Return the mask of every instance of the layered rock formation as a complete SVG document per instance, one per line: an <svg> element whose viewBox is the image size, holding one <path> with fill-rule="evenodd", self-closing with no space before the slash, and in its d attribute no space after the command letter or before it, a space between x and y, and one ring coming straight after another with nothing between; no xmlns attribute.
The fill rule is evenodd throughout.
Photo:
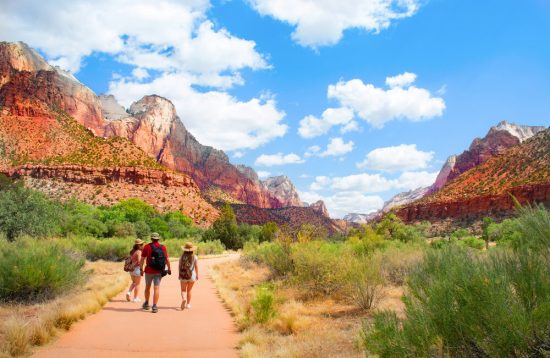
<svg viewBox="0 0 550 358"><path fill-rule="evenodd" d="M129 117L123 117L122 111L113 104L111 100L102 102L109 106L104 110L112 115L106 133L111 136L118 136L127 138L161 163L172 169L185 173L191 176L202 190L214 193L219 189L239 202L265 208L278 208L286 205L273 195L260 183L255 172L250 168L244 170L231 164L226 154L222 151L201 144L190 134L177 116L174 105L166 99L158 96L147 96L131 105L128 111Z"/></svg>
<svg viewBox="0 0 550 358"><path fill-rule="evenodd" d="M302 202L299 197L296 188L290 179L286 176L274 176L276 177L271 177L262 182L262 183L267 189L280 203L282 207L292 207L290 206L300 207L302 206Z"/></svg>
<svg viewBox="0 0 550 358"><path fill-rule="evenodd" d="M513 201L510 195L515 196L522 204L539 202L546 205L550 205L550 198L548 189L550 185L550 128L539 133L519 145L514 146L487 160L483 163L467 171L448 183L443 189L436 193L425 197L418 201L395 210L398 215L407 222L422 220L434 220L447 218L478 217L489 215L502 215L513 210Z"/></svg>
<svg viewBox="0 0 550 358"><path fill-rule="evenodd" d="M389 200L385 202L383 207L382 212L385 213L389 212L393 208L408 204L417 200L425 196L429 191L431 187L421 187L416 189L405 192L400 193L396 195Z"/></svg>

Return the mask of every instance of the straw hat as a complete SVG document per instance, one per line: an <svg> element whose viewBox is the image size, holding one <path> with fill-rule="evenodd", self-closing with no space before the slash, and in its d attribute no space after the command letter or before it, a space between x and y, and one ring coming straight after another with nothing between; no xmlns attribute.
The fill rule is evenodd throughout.
<svg viewBox="0 0 550 358"><path fill-rule="evenodd" d="M184 252L194 252L196 248L191 242L187 242L182 248Z"/></svg>
<svg viewBox="0 0 550 358"><path fill-rule="evenodd" d="M155 232L154 231L151 235L151 239L154 240L160 240L160 238L161 238L159 234Z"/></svg>
<svg viewBox="0 0 550 358"><path fill-rule="evenodd" d="M140 239L136 239L135 241L135 245L140 245L144 244L144 241Z"/></svg>

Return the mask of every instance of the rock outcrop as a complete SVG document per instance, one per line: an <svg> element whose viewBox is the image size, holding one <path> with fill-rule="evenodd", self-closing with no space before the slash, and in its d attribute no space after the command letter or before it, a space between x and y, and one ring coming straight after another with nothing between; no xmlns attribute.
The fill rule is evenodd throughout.
<svg viewBox="0 0 550 358"><path fill-rule="evenodd" d="M290 206L301 207L303 202L300 199L296 188L288 176L282 176L277 176L268 178L264 181L262 183L267 189L269 193L279 201L281 207L292 207Z"/></svg>
<svg viewBox="0 0 550 358"><path fill-rule="evenodd" d="M318 201L310 205L310 209L311 208L318 213L326 217L330 217L329 213L324 202L325 201L319 200Z"/></svg>
<svg viewBox="0 0 550 358"><path fill-rule="evenodd" d="M425 196L429 191L431 187L421 187L416 189L405 192L400 193L396 195L389 200L385 202L383 207L381 211L385 213L389 212L393 208L405 205L415 201Z"/></svg>

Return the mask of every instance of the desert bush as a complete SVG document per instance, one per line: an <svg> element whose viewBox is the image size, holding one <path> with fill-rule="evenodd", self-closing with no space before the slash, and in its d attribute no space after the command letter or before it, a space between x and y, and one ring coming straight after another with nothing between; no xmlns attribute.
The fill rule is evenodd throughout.
<svg viewBox="0 0 550 358"><path fill-rule="evenodd" d="M377 314L373 324L367 324L364 329L364 343L367 350L382 357L441 356L506 357L547 356L550 352L550 305L550 268L548 252L550 245L550 218L546 209L539 207L524 209L519 217L521 238L517 250L490 250L487 256L458 245L448 245L442 249L429 251L421 266L409 276L408 293L404 298L407 318L401 322L391 311Z"/></svg>
<svg viewBox="0 0 550 358"><path fill-rule="evenodd" d="M134 243L134 238L131 237L127 238L109 238L99 239L91 237L77 236L72 236L65 239L58 240L67 247L71 247L78 250L83 253L88 260L96 261L97 260L120 261L124 259L128 254Z"/></svg>
<svg viewBox="0 0 550 358"><path fill-rule="evenodd" d="M30 238L24 237L12 242L0 241L0 296L3 300L22 301L33 301L51 298L73 287L80 282L84 277L82 270L84 259L80 254L60 244L50 240L34 240Z"/></svg>
<svg viewBox="0 0 550 358"><path fill-rule="evenodd" d="M517 219L506 219L499 223L492 223L488 229L488 233L492 241L496 241L500 245L514 245L521 239L521 235Z"/></svg>
<svg viewBox="0 0 550 358"><path fill-rule="evenodd" d="M353 303L363 310L369 310L375 307L378 302L384 295L384 279L381 265L382 255L373 255L369 257L347 257L345 268L346 273L345 277L346 291L346 296L350 298Z"/></svg>
<svg viewBox="0 0 550 358"><path fill-rule="evenodd" d="M197 254L201 255L222 254L225 250L224 246L218 239L213 241L209 241L199 242L195 244L197 247ZM181 256L182 252L182 248L188 240L170 239L168 240L162 240L161 243L166 246L168 253L170 257L177 257Z"/></svg>
<svg viewBox="0 0 550 358"><path fill-rule="evenodd" d="M274 317L276 313L275 308L275 286L269 283L265 283L256 287L255 296L251 303L253 319L256 323L267 323L270 319Z"/></svg>
<svg viewBox="0 0 550 358"><path fill-rule="evenodd" d="M463 240L458 241L459 244L468 247L479 250L482 250L486 245L485 241L476 237L472 236L468 236L461 239Z"/></svg>
<svg viewBox="0 0 550 358"><path fill-rule="evenodd" d="M400 245L398 246L392 245L374 255L381 255L380 264L383 276L386 281L396 286L400 286L404 284L409 274L420 265L424 257L426 245L418 244L420 245Z"/></svg>
<svg viewBox="0 0 550 358"><path fill-rule="evenodd" d="M263 242L259 244L253 242L245 243L243 252L245 259L253 261L257 263L262 263L269 267L275 276L286 276L293 272L294 268L293 262L288 248L278 242Z"/></svg>
<svg viewBox="0 0 550 358"><path fill-rule="evenodd" d="M344 276L343 278L345 263L343 254L343 245L339 244L316 241L313 242L293 245L291 254L294 265L292 279L296 285L303 289L306 296L327 295L332 294L342 289L344 284Z"/></svg>

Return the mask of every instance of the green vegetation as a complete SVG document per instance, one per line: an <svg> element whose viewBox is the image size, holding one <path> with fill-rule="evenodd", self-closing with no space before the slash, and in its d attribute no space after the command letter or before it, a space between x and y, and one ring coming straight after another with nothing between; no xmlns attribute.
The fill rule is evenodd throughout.
<svg viewBox="0 0 550 358"><path fill-rule="evenodd" d="M377 313L373 323L365 323L363 334L365 347L369 351L382 357L434 356L465 356L486 357L522 356L543 357L549 355L550 329L550 213L542 207L520 209L520 215L515 226L518 230L513 236L517 238L514 251L504 247L482 253L462 246L450 244L439 250L429 250L423 263L410 274L407 285L408 293L404 296L406 319L402 320L392 311ZM490 229L493 223L488 223L488 233L496 231Z"/></svg>
<svg viewBox="0 0 550 358"><path fill-rule="evenodd" d="M84 259L81 254L58 243L42 240L34 240L28 237L24 237L12 242L0 239L0 296L1 300L22 301L33 301L47 299L71 288L82 281L84 277L82 270Z"/></svg>
<svg viewBox="0 0 550 358"><path fill-rule="evenodd" d="M256 289L255 296L251 303L253 319L256 323L265 323L275 316L276 312L274 307L275 305L275 286L270 283L259 285Z"/></svg>

